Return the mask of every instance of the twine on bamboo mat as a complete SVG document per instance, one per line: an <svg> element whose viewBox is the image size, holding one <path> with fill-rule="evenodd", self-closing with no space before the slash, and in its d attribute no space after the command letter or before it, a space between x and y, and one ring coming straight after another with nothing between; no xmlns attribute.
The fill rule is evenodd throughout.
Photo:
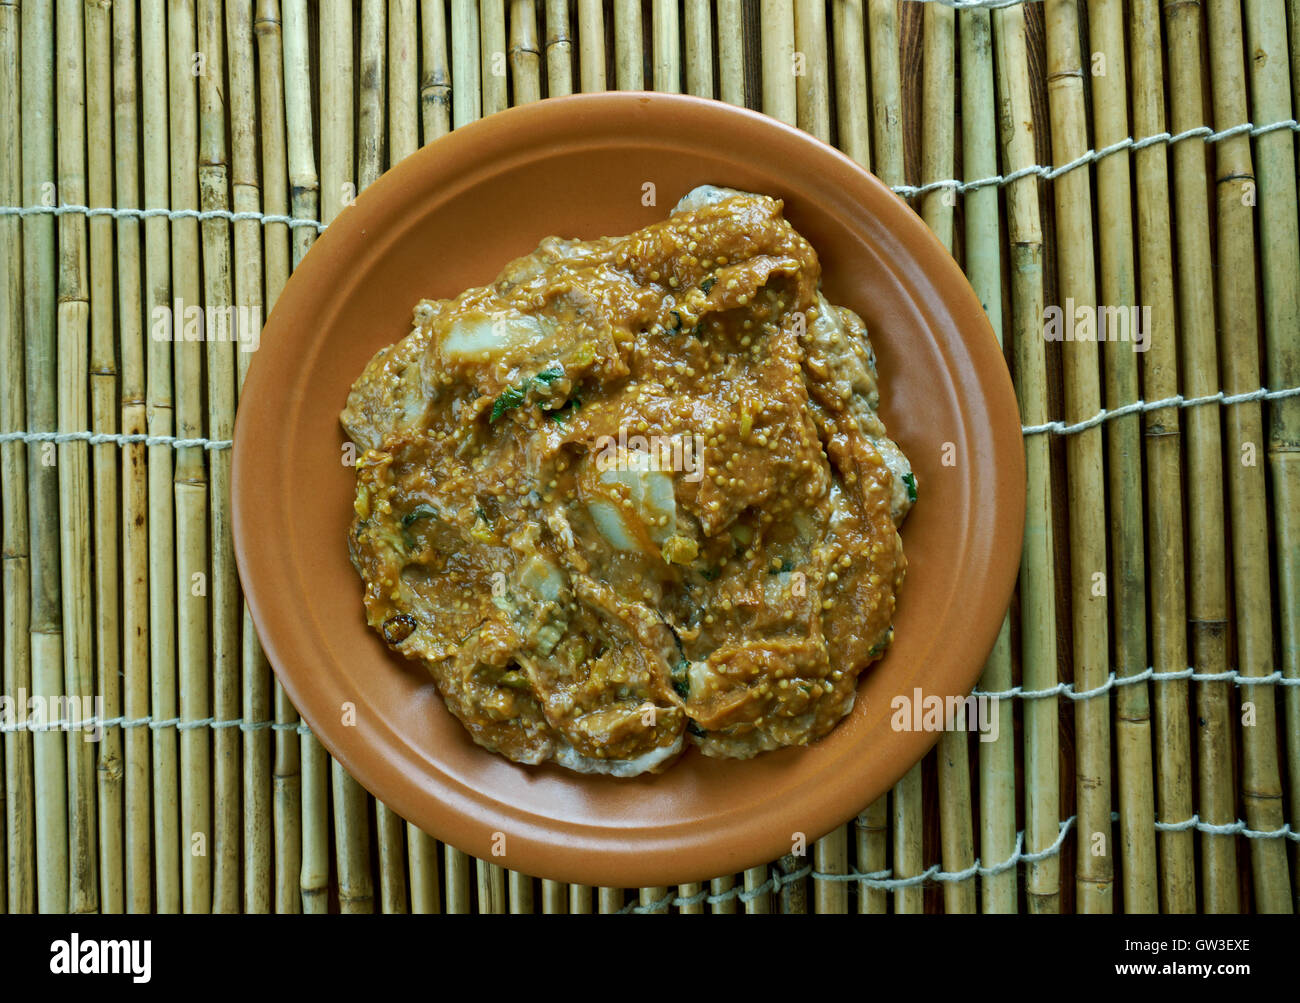
<svg viewBox="0 0 1300 1003"><path fill-rule="evenodd" d="M1063 435L1076 434L1111 420L1128 415L1167 408L1190 408L1216 403L1226 406L1253 401L1268 401L1300 396L1300 385L1276 390L1261 388L1254 391L1229 395L1222 392L1188 399L1180 395L1149 402L1140 400L1114 409L1103 409L1090 418L1071 424L1055 421L1033 426L1022 426L1022 433L1027 436L1047 433ZM0 444L12 442L35 443L48 442L61 443L84 441L92 445L115 443L119 445L143 443L149 446L202 447L207 450L222 450L231 448L233 439L184 438L138 433L129 434L82 431L68 432L35 432L13 431L0 434ZM1217 675L1196 679L1212 681L1226 677ZM1181 673L1172 675L1181 679Z"/></svg>
<svg viewBox="0 0 1300 1003"><path fill-rule="evenodd" d="M973 180L946 179L933 181L920 186L894 185L890 190L901 197L908 198L945 190L962 194L988 187L1002 187L1034 175L1050 181L1119 152L1141 150L1154 145L1170 145L1194 138L1202 138L1207 145L1242 135L1256 137L1284 129L1300 132L1300 120L1285 119L1258 126L1247 122L1219 131L1201 126L1175 133L1161 132L1138 139L1128 137L1100 149L1090 150L1059 166L1031 165L1004 175L996 174ZM74 203L55 206L0 206L0 216L68 215L103 216L118 219L141 219L154 218L241 221L260 221L264 224L279 224L291 227L311 227L322 233L328 225L319 220L276 214L218 209L200 210L188 209L91 207ZM958 7L1005 7L1027 0L996 0L992 4L976 0L917 0Z"/></svg>
<svg viewBox="0 0 1300 1003"><path fill-rule="evenodd" d="M900 878L891 877L892 869L864 873L854 870L847 873L823 872L808 864L785 875L773 868L767 880L749 891L737 886L715 895L704 891L685 897L669 894L650 904L627 903L619 913L651 913L665 911L671 907L693 906L706 902L711 905L737 898L743 903L811 876L815 880L837 883L856 883L864 887L887 891L923 885L927 882L952 883L966 881L978 876L989 877L1014 869L1021 863L1035 863L1059 854L1069 832L1076 823L1077 816L1073 815L1060 823L1058 835L1052 844L1041 851L1027 853L1023 850L1024 830L1017 831L1015 851L1002 862L984 867L977 858L973 866L957 871L945 872L936 863L917 875ZM1286 823L1278 830L1264 831L1251 830L1244 821L1221 825L1201 822L1197 814L1184 821L1176 823L1154 822L1155 828L1162 831L1183 831L1191 829L1218 835L1241 835L1251 839L1270 839L1283 838L1300 842L1300 833L1294 833ZM1112 812L1112 822L1119 820L1119 812Z"/></svg>
<svg viewBox="0 0 1300 1003"><path fill-rule="evenodd" d="M1026 690L1020 686L998 691L973 690L970 696L981 698L1037 700L1055 696L1064 696L1073 701L1096 699L1114 688L1150 681L1165 682L1190 679L1195 682L1230 682L1238 686L1274 685L1285 687L1300 687L1300 678L1285 678L1279 670L1264 676L1247 676L1232 670L1220 673L1197 673L1190 667L1183 671L1159 672L1150 667L1144 671L1121 677L1111 673L1105 685L1077 692L1071 682L1040 690ZM309 726L302 722L280 722L272 720L248 721L242 718L219 720L213 717L185 720L179 717L155 720L152 716L103 718L89 716L76 720L45 721L33 718L6 723L0 715L0 734L28 731L87 730L146 727L152 730L175 728L179 730L238 728L242 731L272 730L277 731L293 731L303 735L312 734Z"/></svg>

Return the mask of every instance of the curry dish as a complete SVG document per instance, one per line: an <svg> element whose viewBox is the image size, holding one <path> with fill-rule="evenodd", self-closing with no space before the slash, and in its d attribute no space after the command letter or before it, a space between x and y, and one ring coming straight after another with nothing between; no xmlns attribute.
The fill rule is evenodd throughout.
<svg viewBox="0 0 1300 1003"><path fill-rule="evenodd" d="M352 389L341 422L357 448L355 517L349 534L350 555L364 582L367 620L393 649L426 665L447 705L479 744L519 762L624 776L663 771L691 743L710 756L742 757L822 738L853 708L858 675L890 644L896 596L906 569L898 528L917 494L909 463L879 420L875 360L862 320L822 296L819 259L773 198L706 186L689 192L666 219L626 236L583 241L549 237L531 254L510 263L492 284L416 306L411 334L376 354Z"/></svg>

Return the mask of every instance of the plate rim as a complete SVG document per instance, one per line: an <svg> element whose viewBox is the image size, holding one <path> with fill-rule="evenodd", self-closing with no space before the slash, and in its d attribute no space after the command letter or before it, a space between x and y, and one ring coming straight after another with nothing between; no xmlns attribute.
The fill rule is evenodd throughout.
<svg viewBox="0 0 1300 1003"><path fill-rule="evenodd" d="M736 131L764 130L832 161L879 197L883 192L908 222L903 238L923 246L929 259L944 259L955 298L967 300L965 312L981 330L987 344L966 346L991 360L978 368L981 387L1002 397L1002 407L988 406L989 416L1015 414L1014 448L1009 429L989 428L998 456L1012 465L999 471L998 481L1010 480L1010 509L998 508L1003 534L1017 542L1013 557L993 561L988 589L971 601L983 610L1006 609L1016 583L1025 512L1025 465L1018 404L1000 345L964 273L920 217L880 181L841 152L805 132L749 109L698 97L641 91L567 95L519 106L470 123L435 140L393 167L357 197L357 203L399 198L402 184L410 183L435 158L464 157L474 149L510 141L510 136L558 119L571 128L610 123L610 117L656 105L663 114L733 119ZM508 819L514 845L509 855L511 869L558 880L629 887L672 884L729 873L777 858L789 840L773 841L760 860L737 859L735 851L697 846L688 852L642 838L633 849L626 844L626 832L611 832L593 825L596 846L585 845L582 822L571 823L558 844L552 827L510 814L510 805L491 807L447 786L465 787L456 778L444 777L439 789L442 812L412 811L408 817L441 839L491 862L485 814ZM326 750L355 778L396 810L403 798L390 793L411 787L402 769L380 756L366 756L331 728L316 727L336 714L326 710L329 688L308 684L306 672L283 668L294 660L286 656L265 590L271 583L255 571L265 556L254 551L247 527L255 522L257 476L248 477L257 448L249 443L255 416L269 409L259 351L251 360L235 423L231 479L233 544L245 600L267 658L299 713ZM280 340L271 333L308 293L315 272L327 269L326 256L338 256L363 233L361 215L349 209L329 225L290 276L265 324L262 349ZM1001 626L1002 616L981 617L971 642L963 694L970 691ZM866 803L843 811L848 799L843 791L825 800L807 834L810 842L847 820ZM939 733L920 731L905 735L907 770L938 741ZM678 855L695 861L685 869L674 862ZM318 249L321 266L306 266Z"/></svg>

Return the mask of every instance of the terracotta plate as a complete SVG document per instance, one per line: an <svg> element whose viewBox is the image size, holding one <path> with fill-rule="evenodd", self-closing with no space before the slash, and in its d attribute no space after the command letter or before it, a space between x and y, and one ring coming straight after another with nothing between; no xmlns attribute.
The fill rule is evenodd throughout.
<svg viewBox="0 0 1300 1003"><path fill-rule="evenodd" d="M1019 417L1006 365L979 303L958 267L915 214L875 178L815 138L751 111L691 97L623 92L560 98L520 107L458 129L395 166L341 213L294 272L269 319L241 398L234 445L234 538L241 576L256 626L280 681L324 745L374 795L430 833L482 858L537 876L611 887L669 884L734 872L789 852L798 832L812 842L889 789L936 741L935 732L892 730L890 700L895 694L958 695L972 689L1001 623L1017 571L1024 517L1024 459ZM915 467L921 496L902 533L909 563L890 653L864 674L855 710L825 740L743 761L708 760L693 749L663 775L628 779L579 776L554 766L522 767L479 748L444 707L424 669L389 652L363 620L361 581L349 562L345 540L354 498L354 472L340 461L345 437L337 420L350 386L374 351L408 334L413 304L490 281L509 259L528 253L548 234L585 238L626 233L665 217L680 196L703 182L781 196L789 219L820 253L827 296L863 315L877 351L884 421ZM355 725L342 723L347 703L355 706Z"/></svg>

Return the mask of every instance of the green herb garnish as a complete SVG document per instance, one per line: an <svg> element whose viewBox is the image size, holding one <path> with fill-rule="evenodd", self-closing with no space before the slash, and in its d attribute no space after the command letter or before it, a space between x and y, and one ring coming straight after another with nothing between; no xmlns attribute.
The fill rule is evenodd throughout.
<svg viewBox="0 0 1300 1003"><path fill-rule="evenodd" d="M559 408L548 412L549 417L557 423L561 424L582 406L582 402L580 398L574 397L567 401Z"/></svg>
<svg viewBox="0 0 1300 1003"><path fill-rule="evenodd" d="M909 502L915 502L917 499L917 491L915 479L913 474L910 472L903 476L902 480L907 490L907 495Z"/></svg>
<svg viewBox="0 0 1300 1003"><path fill-rule="evenodd" d="M793 563L788 559L783 559L779 568L775 568L769 569L769 574L778 574L791 572L793 569Z"/></svg>
<svg viewBox="0 0 1300 1003"><path fill-rule="evenodd" d="M672 684L675 691L684 699L689 695L689 678L687 674L691 663L683 657L676 665L671 673Z"/></svg>
<svg viewBox="0 0 1300 1003"><path fill-rule="evenodd" d="M708 294L714 285L716 280L711 276L704 279L700 284L700 288L703 293Z"/></svg>
<svg viewBox="0 0 1300 1003"><path fill-rule="evenodd" d="M522 404L530 381L525 381L520 384L503 391L494 402L490 417L490 423L494 423L507 411L517 407Z"/></svg>
<svg viewBox="0 0 1300 1003"><path fill-rule="evenodd" d="M506 412L522 404L533 385L538 382L549 385L564 376L564 369L556 362L532 377L528 378L502 392L494 402L489 421L493 424Z"/></svg>
<svg viewBox="0 0 1300 1003"><path fill-rule="evenodd" d="M563 367L557 363L555 363L538 373L534 379L548 385L563 377L564 373Z"/></svg>
<svg viewBox="0 0 1300 1003"><path fill-rule="evenodd" d="M432 506L426 503L421 503L404 516L401 521L403 527L408 527L418 520L426 518L440 518L437 510Z"/></svg>

